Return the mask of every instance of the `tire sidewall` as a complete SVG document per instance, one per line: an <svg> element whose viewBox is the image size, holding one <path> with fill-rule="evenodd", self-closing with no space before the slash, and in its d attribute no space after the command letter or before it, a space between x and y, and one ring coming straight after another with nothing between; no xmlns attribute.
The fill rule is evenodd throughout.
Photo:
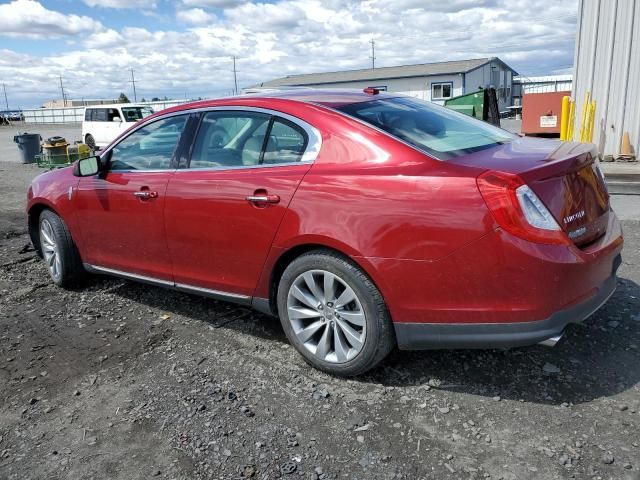
<svg viewBox="0 0 640 480"><path fill-rule="evenodd" d="M313 253L303 255L292 262L285 270L280 280L277 299L279 317L286 335L290 342L309 364L328 373L346 376L355 375L369 369L376 361L384 328L383 322L389 322L385 307L376 302L375 295L380 295L375 286L361 270L350 262L330 254ZM347 362L340 364L333 363L318 359L304 347L294 332L288 317L287 300L290 287L299 275L310 270L325 270L338 276L353 289L357 296L365 313L366 331L364 346L357 356Z"/></svg>
<svg viewBox="0 0 640 480"><path fill-rule="evenodd" d="M68 263L71 252L67 251L66 239L62 231L65 228L59 216L48 210L44 210L40 216L38 224L38 234L41 235L41 230L43 222L47 221L51 226L54 238L58 251L58 255L61 267L60 269L61 273L58 279L54 278L47 264L46 266L47 271L54 284L61 286L65 285L68 281L69 273ZM44 250L43 252L43 260L44 258Z"/></svg>

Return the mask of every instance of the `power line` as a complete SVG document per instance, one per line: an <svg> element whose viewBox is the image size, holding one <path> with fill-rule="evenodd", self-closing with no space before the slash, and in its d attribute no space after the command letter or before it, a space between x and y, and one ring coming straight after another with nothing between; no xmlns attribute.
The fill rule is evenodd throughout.
<svg viewBox="0 0 640 480"><path fill-rule="evenodd" d="M132 68L130 69L131 75L131 82L133 87L134 101L135 102L137 102L136 83L135 85L134 69Z"/></svg>
<svg viewBox="0 0 640 480"><path fill-rule="evenodd" d="M369 43L371 44L371 56L370 56L372 63L372 69L375 69L375 58L376 60L375 53L375 40L373 39L371 39Z"/></svg>

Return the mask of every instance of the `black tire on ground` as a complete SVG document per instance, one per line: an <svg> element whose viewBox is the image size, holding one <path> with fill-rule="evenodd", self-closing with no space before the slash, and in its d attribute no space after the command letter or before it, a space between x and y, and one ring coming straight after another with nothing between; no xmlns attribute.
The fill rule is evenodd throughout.
<svg viewBox="0 0 640 480"><path fill-rule="evenodd" d="M86 274L77 248L65 223L57 214L50 210L44 210L40 215L38 225L38 233L40 242L40 248L48 270L51 277L54 283L59 286L65 288L77 285L85 278ZM52 263L50 260L53 250L51 247L50 239L55 243L55 257ZM55 271L51 265L58 259L57 267ZM49 241L45 238L44 230L50 238Z"/></svg>
<svg viewBox="0 0 640 480"><path fill-rule="evenodd" d="M94 137L90 134L87 134L85 137L85 144L89 146L92 150L95 150L96 144L95 146L95 141Z"/></svg>
<svg viewBox="0 0 640 480"><path fill-rule="evenodd" d="M284 330L290 342L311 366L331 374L341 376L354 376L362 374L378 365L396 345L395 335L390 316L381 293L363 270L347 258L335 252L327 250L314 250L297 257L286 268L279 282L277 297L279 317ZM322 270L336 275L354 291L361 305L365 315L366 333L362 348L356 356L342 363L326 361L317 357L305 347L302 341L298 338L290 321L287 307L289 290L300 275L313 270Z"/></svg>

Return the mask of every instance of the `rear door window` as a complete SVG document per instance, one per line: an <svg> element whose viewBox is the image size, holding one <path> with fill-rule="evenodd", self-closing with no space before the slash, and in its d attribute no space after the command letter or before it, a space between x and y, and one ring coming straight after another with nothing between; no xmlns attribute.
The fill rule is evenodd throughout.
<svg viewBox="0 0 640 480"><path fill-rule="evenodd" d="M270 115L264 113L245 111L214 111L204 114L194 145L191 157L190 168L227 168L249 166L253 166L260 163L265 136L271 117Z"/></svg>
<svg viewBox="0 0 640 480"><path fill-rule="evenodd" d="M275 118L273 122L265 148L262 164L296 163L300 161L307 145L307 136L303 129L297 125L287 120L279 118Z"/></svg>
<svg viewBox="0 0 640 480"><path fill-rule="evenodd" d="M103 122L109 121L108 120L108 110L106 109L101 108L99 109L95 109L93 114L92 117L92 121Z"/></svg>

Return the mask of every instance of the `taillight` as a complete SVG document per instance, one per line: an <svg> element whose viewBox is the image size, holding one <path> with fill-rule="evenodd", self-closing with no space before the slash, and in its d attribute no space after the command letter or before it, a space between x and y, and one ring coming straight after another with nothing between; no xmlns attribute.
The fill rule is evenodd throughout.
<svg viewBox="0 0 640 480"><path fill-rule="evenodd" d="M571 244L570 240L560 227L549 211L534 192L529 188L519 176L503 172L490 171L478 176L477 184L486 204L496 221L502 229L516 236L536 243L551 244Z"/></svg>

